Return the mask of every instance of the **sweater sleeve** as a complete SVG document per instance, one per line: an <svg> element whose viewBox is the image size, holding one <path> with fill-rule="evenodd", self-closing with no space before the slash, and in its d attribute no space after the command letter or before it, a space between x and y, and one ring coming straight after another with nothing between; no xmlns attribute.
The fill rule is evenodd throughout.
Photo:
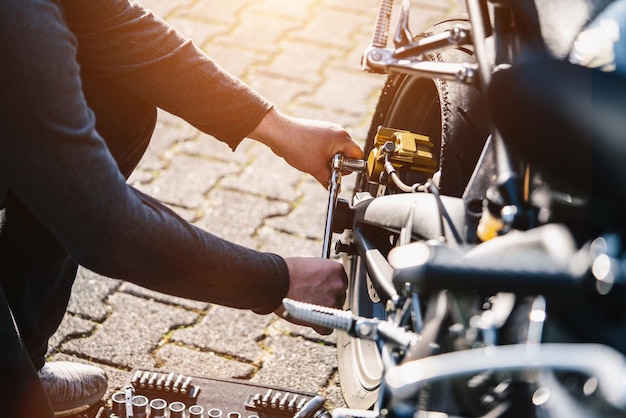
<svg viewBox="0 0 626 418"><path fill-rule="evenodd" d="M56 237L77 262L101 274L130 281L152 289L180 296L238 308L248 308L260 313L270 313L279 306L290 285L285 261L277 255L255 251L218 238L188 223L158 202L127 185L106 145L95 129L94 117L82 94L75 38L66 26L53 2L22 0L13 7L0 7L0 37L7 41L0 44L0 87L0 190L10 189Z"/></svg>
<svg viewBox="0 0 626 418"><path fill-rule="evenodd" d="M140 5L126 0L62 0L66 21L78 40L78 60L83 70L99 77L105 78L125 88L140 98L184 119L199 129L230 145L234 149L241 140L254 129L272 105L247 85L223 69L208 56L164 21Z"/></svg>

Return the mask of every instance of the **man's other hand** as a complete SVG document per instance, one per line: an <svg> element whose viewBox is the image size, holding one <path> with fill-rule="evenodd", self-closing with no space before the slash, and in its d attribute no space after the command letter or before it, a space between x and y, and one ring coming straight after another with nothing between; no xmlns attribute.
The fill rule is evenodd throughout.
<svg viewBox="0 0 626 418"><path fill-rule="evenodd" d="M289 269L290 281L289 291L286 297L295 300L318 305L341 309L345 300L347 281L347 277L343 266L336 261L315 257L296 257L285 259ZM329 334L334 330L326 328L313 326L311 327L324 336ZM274 312L279 316L284 317L285 311L282 306ZM308 325L285 317L291 322L301 325Z"/></svg>

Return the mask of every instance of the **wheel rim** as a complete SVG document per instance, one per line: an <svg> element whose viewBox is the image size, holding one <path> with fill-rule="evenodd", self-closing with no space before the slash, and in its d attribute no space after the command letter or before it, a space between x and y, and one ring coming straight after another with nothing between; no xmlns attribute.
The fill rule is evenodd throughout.
<svg viewBox="0 0 626 418"><path fill-rule="evenodd" d="M339 361L340 378L345 400L350 407L365 409L371 407L377 399L383 369L380 351L375 342L353 338L341 332L338 337L338 344L343 351L343 359ZM409 130L429 136L435 145L436 154L438 160L441 137L441 119L437 87L431 79L407 77L403 81L397 92L396 98L390 107L383 124L388 127ZM351 259L351 282L347 301L348 307L354 314L370 318L387 319L383 303L372 300L368 290L370 284L362 261L357 255ZM372 185L363 185L361 190L371 190Z"/></svg>
<svg viewBox="0 0 626 418"><path fill-rule="evenodd" d="M373 405L377 397L383 369L378 348L375 342L351 337L345 333L339 333L338 338L338 345L343 351L343 361L339 361L339 370L341 377L341 385L347 404L353 408L366 409ZM383 319L386 315L382 304L372 301L367 290L368 280L363 267L363 262L357 255L352 258L352 271L349 298L346 302L351 311L357 315L366 317Z"/></svg>
<svg viewBox="0 0 626 418"><path fill-rule="evenodd" d="M382 375L382 364L379 353L379 350L375 342L367 340L353 338L353 353L356 365L362 377L362 381L364 389L369 390L374 390L378 388ZM359 259L355 276L357 279L354 285L351 304L353 312L360 316L371 318L386 319L386 313L380 301L372 300L369 290L371 284L364 270L362 260Z"/></svg>

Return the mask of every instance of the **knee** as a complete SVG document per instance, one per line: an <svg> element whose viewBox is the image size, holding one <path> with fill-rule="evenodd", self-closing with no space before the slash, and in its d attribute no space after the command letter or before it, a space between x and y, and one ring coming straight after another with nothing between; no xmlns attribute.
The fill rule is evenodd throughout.
<svg viewBox="0 0 626 418"><path fill-rule="evenodd" d="M124 88L115 84L111 81L97 78L88 74L81 74L84 93L89 106L96 116L96 129L106 143L110 151L117 162L121 172L127 177L136 166L146 150L156 124L157 111L155 106L140 99Z"/></svg>

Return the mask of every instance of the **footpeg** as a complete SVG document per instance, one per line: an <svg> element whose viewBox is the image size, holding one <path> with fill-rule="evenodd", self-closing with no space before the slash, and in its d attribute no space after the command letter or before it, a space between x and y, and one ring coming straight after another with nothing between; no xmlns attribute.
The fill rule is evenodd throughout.
<svg viewBox="0 0 626 418"><path fill-rule="evenodd" d="M294 318L311 324L339 330L345 332L354 337L374 341L379 339L396 347L406 349L410 346L416 343L419 338L417 335L391 323L374 318L366 318L353 315L350 311L345 311L337 309L300 302L285 298L283 304L288 314Z"/></svg>

